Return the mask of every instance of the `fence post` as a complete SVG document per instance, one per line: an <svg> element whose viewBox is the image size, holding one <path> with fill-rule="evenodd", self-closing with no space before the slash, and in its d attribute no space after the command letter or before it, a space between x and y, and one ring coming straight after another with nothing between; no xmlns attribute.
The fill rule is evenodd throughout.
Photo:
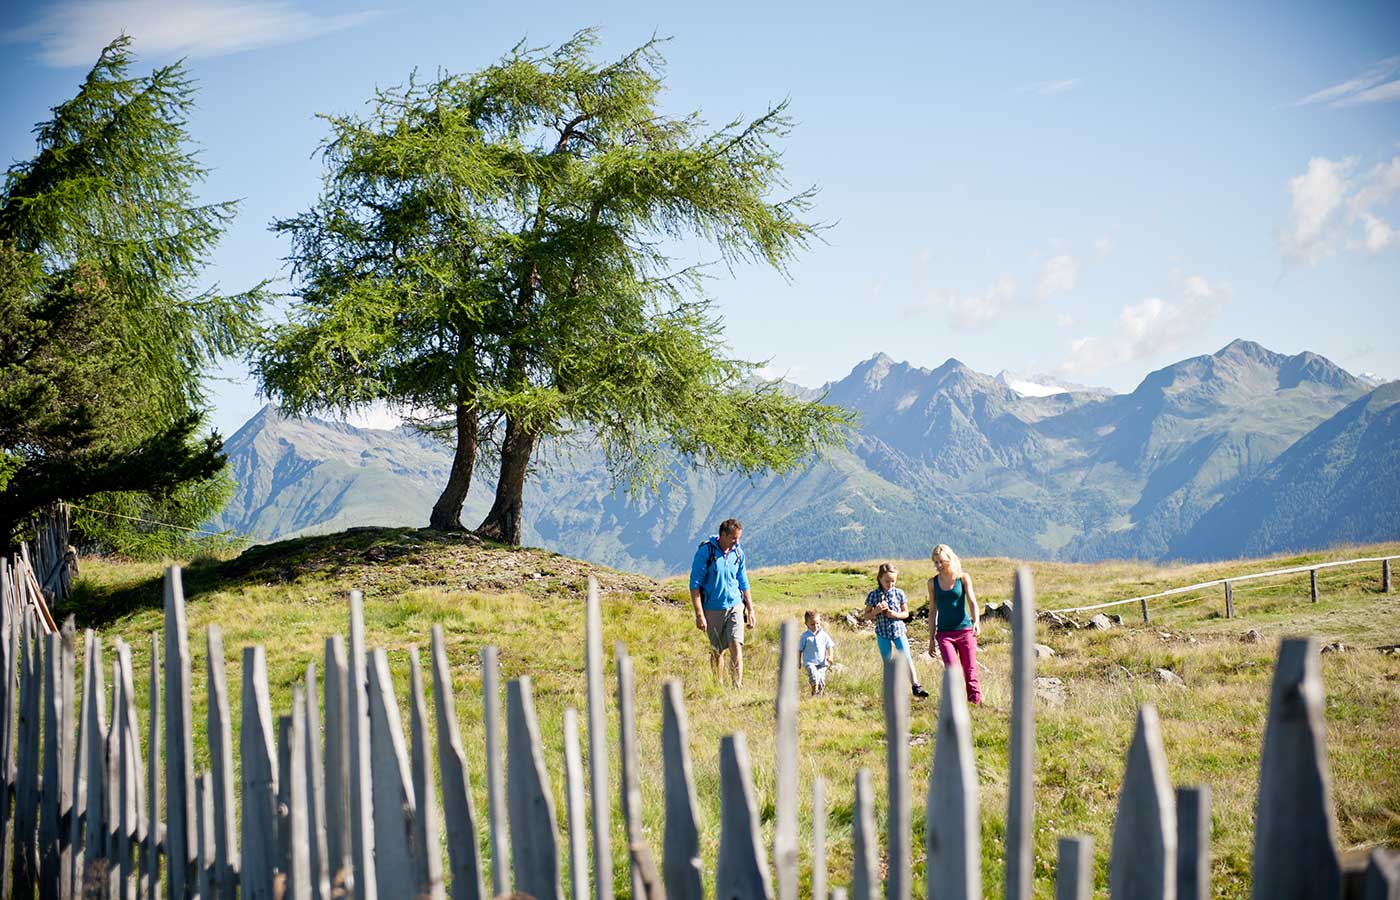
<svg viewBox="0 0 1400 900"><path fill-rule="evenodd" d="M1055 900L1092 900L1093 884L1093 867L1092 836L1076 836L1060 837L1058 841L1058 855Z"/></svg>
<svg viewBox="0 0 1400 900"><path fill-rule="evenodd" d="M773 894L762 840L752 783L751 766L746 737L742 731L720 739L721 833L715 881L716 891L715 900L772 900Z"/></svg>
<svg viewBox="0 0 1400 900"><path fill-rule="evenodd" d="M566 797L568 828L568 849L571 900L587 900L589 894L587 848L587 831L583 779L583 769L577 711L574 707L568 707L564 714L564 746Z"/></svg>
<svg viewBox="0 0 1400 900"><path fill-rule="evenodd" d="M345 892L347 897L354 897L352 857L349 756L352 731L349 715L349 693L348 664L344 640L340 635L333 635L325 640L325 749L324 756L328 874L331 892Z"/></svg>
<svg viewBox="0 0 1400 900"><path fill-rule="evenodd" d="M773 844L773 861L776 874L776 891L778 900L798 900L798 751L797 726L798 682L797 678L799 629L797 621L787 620L780 625L779 660L775 709L776 759L780 762L776 767L775 817ZM895 806L891 805L891 829L895 828ZM906 896L893 891L890 896L900 898ZM907 756L907 740L903 744Z"/></svg>
<svg viewBox="0 0 1400 900"><path fill-rule="evenodd" d="M697 821L697 807L689 742L689 729L680 680L670 679L662 687L662 755L664 774L665 818L663 868L666 890L670 900L703 900L703 880Z"/></svg>
<svg viewBox="0 0 1400 900"><path fill-rule="evenodd" d="M417 812L413 834L418 884L415 897L431 900L445 900L441 854L441 816L437 802L437 787L434 774L427 720L427 710L418 648L409 648L411 705L410 726L412 734L411 762L414 794Z"/></svg>
<svg viewBox="0 0 1400 900"><path fill-rule="evenodd" d="M586 669L587 677L590 787L593 823L594 900L613 900L614 892L611 846L610 803L608 784L608 741L604 718L603 655L600 590L596 578L590 574L588 581L586 616Z"/></svg>
<svg viewBox="0 0 1400 900"><path fill-rule="evenodd" d="M1208 786L1177 788L1176 793L1176 810L1178 826L1177 867L1177 900L1210 900L1210 846L1211 824L1210 804L1211 794Z"/></svg>
<svg viewBox="0 0 1400 900"><path fill-rule="evenodd" d="M541 900L562 900L562 887L559 875L557 817L542 752L529 676L507 681L508 804L515 890Z"/></svg>
<svg viewBox="0 0 1400 900"><path fill-rule="evenodd" d="M1131 898L1143 900L1172 900L1176 895L1176 852L1177 830L1173 793L1169 782L1156 709L1146 703L1139 710L1134 735L1127 754L1126 767L1114 821L1109 872L1109 893L1111 898Z"/></svg>
<svg viewBox="0 0 1400 900"><path fill-rule="evenodd" d="M880 883L878 839L876 835L875 815L872 776L869 768L860 768L856 776L853 827L853 867L851 891L852 900L878 900L878 888Z"/></svg>
<svg viewBox="0 0 1400 900"><path fill-rule="evenodd" d="M614 650L617 680L617 698L619 722L620 780L621 805L625 833L627 838L631 887L631 898L645 897L643 877L633 848L644 843L641 819L642 801L637 770L635 695L634 674L632 662L623 643L617 642Z"/></svg>
<svg viewBox="0 0 1400 900"><path fill-rule="evenodd" d="M1014 579L1014 599L1011 616L1012 636L1012 707L1010 729L1010 755L1004 900L1029 900L1032 892L1033 863L1034 787L1034 694L1035 660L1034 648L1036 621L1034 586L1030 570L1023 565L1017 569Z"/></svg>
<svg viewBox="0 0 1400 900"><path fill-rule="evenodd" d="M127 897L139 896L141 892L143 869L143 852L150 828L145 815L145 792L142 780L144 766L141 757L141 742L139 720L137 715L132 660L129 646L123 643L119 646L118 657L122 678L122 763L123 793L121 804L123 812L123 849L121 854L122 880L127 887ZM197 890L197 881L191 892Z"/></svg>
<svg viewBox="0 0 1400 900"><path fill-rule="evenodd" d="M175 900L193 896L197 890L197 879L193 877L196 846L194 832L192 703L190 689L191 667L188 649L184 599L180 567L171 565L166 572L165 615L165 744L167 828L165 866L169 897Z"/></svg>
<svg viewBox="0 0 1400 900"><path fill-rule="evenodd" d="M1366 900L1393 900L1400 895L1400 851L1377 847L1371 851L1365 875Z"/></svg>
<svg viewBox="0 0 1400 900"><path fill-rule="evenodd" d="M25 607L20 666L20 703L18 723L18 761L16 775L15 851L13 873L13 891L15 896L27 898L33 895L37 887L38 867L36 832L39 796L40 746L40 719L42 663L37 644L38 625L32 607Z"/></svg>
<svg viewBox="0 0 1400 900"><path fill-rule="evenodd" d="M196 777L196 804L198 841L197 856L197 865L199 876L199 889L201 900L211 900L217 892L213 822L214 815L213 796L214 781L211 770L207 770Z"/></svg>
<svg viewBox="0 0 1400 900"><path fill-rule="evenodd" d="M1385 593L1392 593L1391 565L1391 560L1387 558L1382 562L1382 591Z"/></svg>
<svg viewBox="0 0 1400 900"><path fill-rule="evenodd" d="M0 671L0 676L3 680L3 691L0 695L0 712L4 713L0 725L0 896L10 898L14 844L14 794L18 789L13 780L16 763L15 749L17 712L19 705L19 686L17 660L19 653L20 627L17 621L15 599L10 585L11 571L4 557L0 555Z"/></svg>
<svg viewBox="0 0 1400 900"><path fill-rule="evenodd" d="M227 687L224 646L220 626L211 623L206 629L208 688L208 740L212 780L208 786L213 812L211 826L214 836L211 862L215 868L214 882L222 898L234 898L237 884L238 854L234 800L234 775L231 719Z"/></svg>
<svg viewBox="0 0 1400 900"><path fill-rule="evenodd" d="M277 785L277 820L275 824L275 831L277 838L277 858L276 867L282 876L284 896L295 892L290 882L291 858L293 838L290 821L291 809L292 715L277 716L276 737L277 765L278 778Z"/></svg>
<svg viewBox="0 0 1400 900"><path fill-rule="evenodd" d="M959 666L946 666L943 673L941 698L936 728L934 759L927 796L925 830L927 897L931 900L964 900L982 897L979 793L964 679Z"/></svg>
<svg viewBox="0 0 1400 900"><path fill-rule="evenodd" d="M349 744L350 810L349 824L353 868L354 900L378 900L375 860L373 794L369 754L371 749L367 665L363 608L363 593L353 589L350 593L350 624L347 723L347 732Z"/></svg>
<svg viewBox="0 0 1400 900"><path fill-rule="evenodd" d="M1224 585L1225 607L1225 615L1228 620L1234 617L1234 611L1231 582L1225 580Z"/></svg>
<svg viewBox="0 0 1400 900"><path fill-rule="evenodd" d="M263 646L244 647L240 748L242 817L242 864L240 874L241 896L250 900L274 900L273 870L277 862L277 842L275 830L277 819L277 777L265 657Z"/></svg>
<svg viewBox="0 0 1400 900"><path fill-rule="evenodd" d="M129 790L128 780L122 766L121 749L124 742L123 705L122 687L123 681L119 659L112 661L112 676L111 699L112 720L108 731L105 752L106 780L108 787L105 813L106 827L105 842L107 847L105 877L107 898L126 897L121 880L122 874L121 853L128 848L122 833L124 821L123 799ZM119 658L124 644L119 638L114 641L114 647Z"/></svg>
<svg viewBox="0 0 1400 900"><path fill-rule="evenodd" d="M39 889L41 897L58 898L61 890L62 870L59 843L59 821L65 793L71 790L61 770L72 770L60 756L63 746L61 735L65 714L62 692L62 675L63 657L62 636L56 632L44 636L43 723L42 771L43 785L39 810Z"/></svg>
<svg viewBox="0 0 1400 900"><path fill-rule="evenodd" d="M889 861L884 894L888 900L909 900L912 892L911 813L911 793L909 783L909 746L910 688L907 658L895 651L883 660L883 692L886 739L887 787L887 853ZM791 656L796 657L796 640L794 636ZM794 745L791 758L797 759ZM795 765L779 767L795 769Z"/></svg>
<svg viewBox="0 0 1400 900"><path fill-rule="evenodd" d="M1252 873L1254 898L1276 900L1339 896L1341 876L1329 770L1324 741L1323 693L1317 644L1314 638L1292 638L1281 641L1271 692L1269 713L1261 758Z"/></svg>
<svg viewBox="0 0 1400 900"><path fill-rule="evenodd" d="M1145 597L1140 600L1141 611L1144 624L1150 624L1150 620L1147 600Z"/></svg>
<svg viewBox="0 0 1400 900"><path fill-rule="evenodd" d="M162 677L160 661L161 635L153 631L150 635L150 653L151 667L148 690L148 752L146 782L148 831L143 856L143 881L146 887L146 900L158 900L161 894L160 866L162 835L162 828L159 816L162 804L161 751L161 689ZM115 728L117 712L113 709L112 722Z"/></svg>
<svg viewBox="0 0 1400 900"><path fill-rule="evenodd" d="M324 770L321 741L320 704L318 696L315 662L307 664L304 680L304 767L307 795L308 842L311 892L313 900L330 900L326 821Z"/></svg>
<svg viewBox="0 0 1400 900"><path fill-rule="evenodd" d="M490 840L493 895L509 894L511 889L511 868L505 785L505 759L501 737L499 671L498 649L493 645L487 645L481 649L482 671L483 722L485 736L487 773L488 825Z"/></svg>
<svg viewBox="0 0 1400 900"><path fill-rule="evenodd" d="M827 894L828 871L826 830L827 822L826 781L820 777L814 777L812 784L812 870L811 885L813 898L825 898Z"/></svg>
<svg viewBox="0 0 1400 900"><path fill-rule="evenodd" d="M486 898L477 841L476 813L459 729L443 631L441 625L434 625L431 632L439 767L442 786L453 900L482 900Z"/></svg>
<svg viewBox="0 0 1400 900"><path fill-rule="evenodd" d="M287 768L279 771L280 780L288 785L285 793L289 808L286 820L289 832L285 870L285 899L290 900L308 900L312 895L312 878L310 854L311 843L308 783L306 717L306 697L301 685L294 685L292 707L287 729Z"/></svg>
<svg viewBox="0 0 1400 900"><path fill-rule="evenodd" d="M1310 571L1310 584L1311 602L1317 603L1319 598L1317 572L1316 568Z"/></svg>
<svg viewBox="0 0 1400 900"><path fill-rule="evenodd" d="M84 657L81 717L77 727L73 776L73 811L70 823L72 852L69 871L66 876L72 893L84 897L84 878L86 851L85 814L87 809L88 771L90 763L91 717L101 713L101 703L92 697L92 687L94 656L93 644L97 638L92 629L86 629L84 637ZM0 784L0 791L7 792L8 775ZM0 772L8 772L8 768L0 764ZM0 840L4 837L3 829L0 829ZM9 897L8 892L2 892L0 896Z"/></svg>
<svg viewBox="0 0 1400 900"><path fill-rule="evenodd" d="M417 814L416 803L399 710L393 689L386 651L378 647L371 654L369 669L369 700L373 804L376 811L374 830L376 882L380 891L391 898L416 897L418 890L417 872L413 852L413 836Z"/></svg>

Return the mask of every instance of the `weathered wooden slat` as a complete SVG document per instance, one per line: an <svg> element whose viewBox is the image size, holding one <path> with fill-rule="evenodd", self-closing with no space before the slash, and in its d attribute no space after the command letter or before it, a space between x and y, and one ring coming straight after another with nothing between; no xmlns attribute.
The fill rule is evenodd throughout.
<svg viewBox="0 0 1400 900"><path fill-rule="evenodd" d="M671 900L702 900L704 894L699 839L697 804L689 742L689 727L680 680L670 679L662 687L662 756L664 771L665 824L663 843L663 874L667 892Z"/></svg>
<svg viewBox="0 0 1400 900"><path fill-rule="evenodd" d="M60 630L61 642L60 688L62 712L61 722L58 730L61 789L56 827L58 832L60 895L64 900L76 896L72 877L73 855L72 821L76 788L74 763L78 712L75 699L76 633L74 617L69 615Z"/></svg>
<svg viewBox="0 0 1400 900"><path fill-rule="evenodd" d="M588 900L590 894L588 873L586 812L584 790L584 780L577 709L570 707L565 710L563 730L564 734L565 790L568 829L570 896L573 900Z"/></svg>
<svg viewBox="0 0 1400 900"><path fill-rule="evenodd" d="M33 610L26 608L21 645L20 674L20 703L17 728L17 755L14 863L12 884L15 896L25 898L33 895L38 885L38 862L37 829L39 794L41 703L43 668L38 646L39 625Z"/></svg>
<svg viewBox="0 0 1400 900"><path fill-rule="evenodd" d="M603 673L603 653L600 592L596 578L590 574L588 581L586 615L586 668L588 704L589 762L592 815L594 900L613 900L614 891L611 844L611 806L608 785L608 741L605 720Z"/></svg>
<svg viewBox="0 0 1400 900"><path fill-rule="evenodd" d="M1312 603L1317 603L1319 599L1318 582L1317 569L1310 569L1310 598Z"/></svg>
<svg viewBox="0 0 1400 900"><path fill-rule="evenodd" d="M812 783L812 862L811 893L813 898L823 898L827 896L828 871L826 829L827 823L826 780L817 776Z"/></svg>
<svg viewBox="0 0 1400 900"><path fill-rule="evenodd" d="M1400 850L1377 847L1373 849L1369 857L1365 877L1365 900L1400 900Z"/></svg>
<svg viewBox="0 0 1400 900"><path fill-rule="evenodd" d="M635 678L632 662L623 643L617 642L614 649L617 678L617 698L619 722L620 788L620 804L623 814L624 830L629 848L644 844L641 819L642 803L638 772L635 700ZM631 897L643 897L644 889L642 877L634 854L629 852L629 869L631 884Z"/></svg>
<svg viewBox="0 0 1400 900"><path fill-rule="evenodd" d="M362 592L353 589L350 593L350 629L347 715L349 750L349 824L353 873L354 900L378 900L375 860L373 792L370 755L371 751L367 664Z"/></svg>
<svg viewBox="0 0 1400 900"><path fill-rule="evenodd" d="M214 867L214 882L222 897L233 898L235 894L239 861L234 792L233 736L227 686L225 653L221 630L217 624L210 624L206 631L208 692L207 728L212 780L208 787L213 810L210 826L214 835L211 863Z"/></svg>
<svg viewBox="0 0 1400 900"><path fill-rule="evenodd" d="M442 818L437 802L437 791L428 725L427 707L418 648L410 648L411 710L410 724L412 736L411 761L416 811L413 847L418 876L417 897L433 900L445 900L441 854Z"/></svg>
<svg viewBox="0 0 1400 900"><path fill-rule="evenodd" d="M1253 861L1253 897L1259 900L1291 900L1309 897L1336 897L1342 889L1336 826L1324 734L1323 698L1319 652L1314 638L1292 638L1281 641L1271 692L1269 714L1261 757Z"/></svg>
<svg viewBox="0 0 1400 900"><path fill-rule="evenodd" d="M308 842L311 894L313 900L330 900L324 773L320 711L315 663L307 664L304 680L304 725L305 741L304 766L307 790L307 814L309 838Z"/></svg>
<svg viewBox="0 0 1400 900"><path fill-rule="evenodd" d="M10 898L15 838L14 821L14 797L17 790L14 780L16 765L17 716L20 704L19 679L20 634L22 626L14 590L11 583L12 573L5 558L0 555L0 677L3 681L3 692L0 696L0 764L0 897Z"/></svg>
<svg viewBox="0 0 1400 900"><path fill-rule="evenodd" d="M878 838L876 831L873 780L871 771L864 767L858 770L856 777L853 817L853 865L851 889L852 900L878 900L880 883Z"/></svg>
<svg viewBox="0 0 1400 900"><path fill-rule="evenodd" d="M1109 870L1109 895L1117 900L1172 900L1176 895L1176 859L1177 827L1172 789L1170 785L1156 710L1151 704L1140 707L1133 738L1127 754L1125 772L1119 796L1113 832Z"/></svg>
<svg viewBox="0 0 1400 900"><path fill-rule="evenodd" d="M1392 587L1391 564L1391 559L1384 559L1382 565L1382 579L1381 588L1384 593L1392 593Z"/></svg>
<svg viewBox="0 0 1400 900"><path fill-rule="evenodd" d="M77 732L73 782L74 798L73 816L69 822L73 849L69 878L74 894L84 897L87 844L86 825L89 789L88 782L95 736L105 729L105 716L101 701L101 662L100 639L89 628L84 635L83 684L81 714Z"/></svg>
<svg viewBox="0 0 1400 900"><path fill-rule="evenodd" d="M197 858L198 883L201 900L209 900L215 896L215 857L213 819L213 779L211 771L197 775L195 784L197 825L196 832L198 837Z"/></svg>
<svg viewBox="0 0 1400 900"><path fill-rule="evenodd" d="M61 784L65 777L60 775L60 768L67 768L59 755L61 740L59 734L64 714L62 698L62 638L57 632L44 636L44 675L42 689L43 718L42 767L43 788L39 810L38 836L39 848L39 888L41 897L59 898L62 880L59 847L59 818L63 792Z"/></svg>
<svg viewBox="0 0 1400 900"><path fill-rule="evenodd" d="M715 879L716 900L772 900L773 894L766 855L762 839L753 788L750 757L746 737L742 731L720 739L721 835Z"/></svg>
<svg viewBox="0 0 1400 900"><path fill-rule="evenodd" d="M275 900L274 870L277 864L277 838L276 834L278 777L272 731L273 725L264 652L261 644L243 649L242 703L240 737L241 795L241 861L240 876L241 896L247 900Z"/></svg>
<svg viewBox="0 0 1400 900"><path fill-rule="evenodd" d="M292 715L277 716L276 734L277 766L277 819L275 825L277 840L277 869L285 879L290 870L293 838L290 825L291 805L291 784L290 773L292 746ZM284 882L284 891L292 890Z"/></svg>
<svg viewBox="0 0 1400 900"><path fill-rule="evenodd" d="M1178 832L1177 851L1177 900L1210 900L1210 872L1211 794L1208 786L1177 788L1175 796Z"/></svg>
<svg viewBox="0 0 1400 900"><path fill-rule="evenodd" d="M283 781L289 785L286 795L289 807L286 822L290 835L287 863L284 869L286 900L310 900L312 893L310 850L311 845L307 756L306 713L306 697L302 687L298 685L293 688L292 710L287 729L287 768L279 769L279 786Z"/></svg>
<svg viewBox="0 0 1400 900"><path fill-rule="evenodd" d="M143 855L143 881L146 900L157 900L161 896L163 883L160 877L163 833L160 814L162 808L161 707L161 693L162 675L160 663L161 635L153 631L150 636L150 671L148 693L148 724L146 788L148 830ZM113 726L118 714L113 710Z"/></svg>
<svg viewBox="0 0 1400 900"><path fill-rule="evenodd" d="M164 629L165 635L165 760L166 832L165 875L171 900L192 897L198 890L194 871L196 844L194 831L193 760L193 721L191 691L191 672L181 571L177 565L166 570L165 615Z"/></svg>
<svg viewBox="0 0 1400 900"><path fill-rule="evenodd" d="M477 819L455 707L455 701L443 631L439 624L432 628L432 658L434 681L434 694L438 747L438 762L442 783L443 804L453 900L484 900L486 896L477 841Z"/></svg>
<svg viewBox="0 0 1400 900"><path fill-rule="evenodd" d="M507 742L509 758L507 785L510 832L515 890L541 900L562 900L562 886L559 869L557 817L547 771L544 761L529 676L507 681Z"/></svg>
<svg viewBox="0 0 1400 900"><path fill-rule="evenodd" d="M131 790L123 769L121 749L125 738L123 680L119 658L126 644L119 638L114 640L114 649L118 658L112 661L112 677L111 698L112 720L108 732L105 753L107 791L105 812L106 830L105 842L108 850L105 882L107 899L124 898L122 854L130 849L123 832L124 817L124 800Z"/></svg>
<svg viewBox="0 0 1400 900"><path fill-rule="evenodd" d="M798 701L799 627L796 621L788 620L781 623L779 639L779 662L775 705L776 759L792 763L776 766L775 817L773 843L773 861L778 900L798 900L798 826L797 705ZM898 893L897 879L892 879L890 897L905 900L907 894Z"/></svg>
<svg viewBox="0 0 1400 900"><path fill-rule="evenodd" d="M1093 893L1093 851L1092 836L1076 836L1060 837L1058 841L1058 855L1055 900L1091 900Z"/></svg>
<svg viewBox="0 0 1400 900"><path fill-rule="evenodd" d="M486 752L488 809L488 829L490 841L493 895L509 894L511 890L511 873L503 740L500 707L499 664L497 647L488 645L481 649L483 718Z"/></svg>
<svg viewBox="0 0 1400 900"><path fill-rule="evenodd" d="M144 768L141 756L141 737L136 705L132 659L129 646L122 642L118 650L118 661L122 678L121 730L120 745L123 786L121 798L123 845L120 855L125 896L133 900L141 894L141 852L148 828L144 812L145 794L143 783Z"/></svg>
<svg viewBox="0 0 1400 900"><path fill-rule="evenodd" d="M1030 570L1022 565L1017 570L1014 580L1014 597L1011 615L1012 645L1012 705L1009 746L1010 764L1008 798L1004 900L1029 900L1032 894L1034 814L1034 750L1035 732L1034 717L1035 639L1036 619L1034 587Z"/></svg>
<svg viewBox="0 0 1400 900"><path fill-rule="evenodd" d="M1231 583L1227 580L1224 584L1225 610L1225 615L1227 619L1234 617L1234 608Z"/></svg>
<svg viewBox="0 0 1400 900"><path fill-rule="evenodd" d="M889 863L885 883L886 900L908 900L912 896L911 793L908 775L909 771L910 684L907 661L896 653L883 660L883 701L886 735L887 791L887 852ZM795 749L791 758L796 759Z"/></svg>
<svg viewBox="0 0 1400 900"><path fill-rule="evenodd" d="M378 889L384 896L394 898L416 896L418 882L413 850L416 810L411 770L399 710L393 689L386 651L381 648L372 651L369 669L369 705L372 754L373 802L375 810L375 866Z"/></svg>
<svg viewBox="0 0 1400 900"><path fill-rule="evenodd" d="M927 897L931 900L959 900L982 897L979 792L965 684L961 669L957 665L944 667L939 712L936 728L934 759L928 790L925 819L926 883Z"/></svg>
<svg viewBox="0 0 1400 900"><path fill-rule="evenodd" d="M352 840L350 833L350 772L349 765L350 741L348 664L344 641L338 634L327 638L325 644L325 762L326 826L328 873L332 890L354 892L351 873Z"/></svg>

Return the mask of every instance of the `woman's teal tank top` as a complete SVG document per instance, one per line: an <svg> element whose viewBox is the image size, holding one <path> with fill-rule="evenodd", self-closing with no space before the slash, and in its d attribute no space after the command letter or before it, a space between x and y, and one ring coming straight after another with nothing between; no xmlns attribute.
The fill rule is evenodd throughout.
<svg viewBox="0 0 1400 900"><path fill-rule="evenodd" d="M961 578L956 579L952 588L946 590L941 587L935 575L933 580L935 601L937 612L937 631L954 631L972 628L972 619L965 599L963 582Z"/></svg>

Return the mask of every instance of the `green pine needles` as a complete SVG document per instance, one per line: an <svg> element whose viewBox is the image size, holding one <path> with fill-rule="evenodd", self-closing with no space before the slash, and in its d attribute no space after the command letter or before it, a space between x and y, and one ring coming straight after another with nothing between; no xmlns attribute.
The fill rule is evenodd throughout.
<svg viewBox="0 0 1400 900"><path fill-rule="evenodd" d="M659 110L663 60L655 39L607 65L592 61L596 33L585 30L554 50L517 46L499 62L478 72L378 92L365 116L327 116L324 190L312 209L273 225L292 242L291 265L298 300L285 327L270 332L254 354L262 388L292 413L349 409L384 400L455 442L453 470L429 521L433 528L456 529L473 470L487 458L499 466L495 503L478 532L511 544L520 542L523 482L542 441L580 435L602 448L614 477L634 488L656 486L679 462L745 472L790 470L841 437L850 415L836 407L802 400L754 377L757 364L729 357L720 325L702 291L705 267L678 263L676 249L695 238L712 246L726 265L757 262L782 270L817 232L805 219L815 191L787 192L777 145L792 126L782 103L757 118L711 128L695 114L676 119Z"/></svg>

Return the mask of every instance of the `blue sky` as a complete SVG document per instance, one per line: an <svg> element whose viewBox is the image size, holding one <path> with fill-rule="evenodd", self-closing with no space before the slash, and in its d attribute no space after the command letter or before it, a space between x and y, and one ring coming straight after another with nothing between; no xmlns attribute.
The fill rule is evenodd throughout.
<svg viewBox="0 0 1400 900"><path fill-rule="evenodd" d="M757 267L716 271L709 288L727 322L733 350L805 385L839 378L877 351L927 367L953 356L982 371L1015 370L1129 390L1151 369L1245 336L1280 352L1318 351L1351 370L1400 375L1400 4L1372 4L955 4L570 3L284 2L280 0L21 0L0 11L0 154L8 163L33 153L32 125L73 92L102 45L123 28L132 33L142 69L185 55L201 88L190 128L213 172L202 191L208 199L242 198L241 213L209 267L209 278L232 290L281 274L286 245L266 225L309 206L322 171L313 151L325 132L315 113L358 110L377 87L402 83L411 71L468 71L491 62L524 36L534 44L555 44L585 25L602 29L602 57L624 52L654 34L668 35L668 112L700 110L715 124L788 97L799 124L785 145L791 182L821 187L814 216L833 227L784 277ZM215 426L228 435L261 405L240 363L231 362L211 385ZM698 245L679 248L693 259L715 258Z"/></svg>

